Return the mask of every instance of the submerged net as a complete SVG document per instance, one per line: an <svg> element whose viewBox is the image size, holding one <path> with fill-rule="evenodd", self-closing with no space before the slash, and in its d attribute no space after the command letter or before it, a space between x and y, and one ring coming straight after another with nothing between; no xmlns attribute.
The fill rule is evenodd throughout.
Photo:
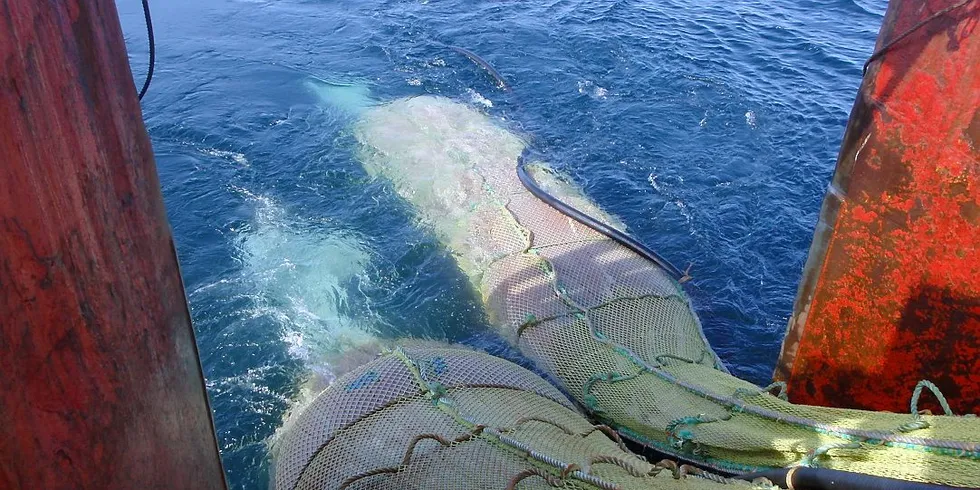
<svg viewBox="0 0 980 490"><path fill-rule="evenodd" d="M569 488L577 489L649 488L704 490L733 486L747 488L747 482L729 482L720 477L668 461L652 464L628 451L610 428L589 423L558 390L533 373L511 363L479 352L457 348L396 348L339 379L291 421L277 445L275 489L492 489Z"/></svg>
<svg viewBox="0 0 980 490"><path fill-rule="evenodd" d="M525 145L517 136L495 125L483 114L444 98L418 97L396 101L367 111L355 132L363 147L362 160L371 173L390 179L398 193L415 207L421 219L443 241L483 296L491 321L597 419L612 426L625 437L668 454L720 470L742 472L794 465L816 466L917 481L964 486L980 486L980 423L976 418L882 413L789 404L779 386L761 388L729 375L704 338L700 323L680 285L661 269L617 243L563 215L530 194L519 181L514 168ZM568 204L612 226L623 228L575 189L541 165L531 165L528 170L541 186Z"/></svg>

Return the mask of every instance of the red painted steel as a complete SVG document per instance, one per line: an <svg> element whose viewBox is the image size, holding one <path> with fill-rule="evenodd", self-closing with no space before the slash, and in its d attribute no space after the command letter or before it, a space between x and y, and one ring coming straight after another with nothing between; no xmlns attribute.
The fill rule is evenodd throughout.
<svg viewBox="0 0 980 490"><path fill-rule="evenodd" d="M826 196L775 377L788 381L791 400L800 403L908 412L911 393L918 380L929 379L939 386L957 413L980 412L980 97L980 0L975 0L924 25L873 63L863 82L851 114L833 181ZM955 3L949 0L891 0L879 37L879 48L930 15ZM922 407L939 410L931 395L924 395Z"/></svg>
<svg viewBox="0 0 980 490"><path fill-rule="evenodd" d="M143 124L116 10L111 0L0 0L0 373L0 489L221 489L225 484L196 347L149 142Z"/></svg>

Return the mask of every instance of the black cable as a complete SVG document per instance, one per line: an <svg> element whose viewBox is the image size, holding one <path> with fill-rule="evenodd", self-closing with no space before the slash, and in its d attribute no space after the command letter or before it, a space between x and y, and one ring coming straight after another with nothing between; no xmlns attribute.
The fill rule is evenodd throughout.
<svg viewBox="0 0 980 490"><path fill-rule="evenodd" d="M561 213L600 233L622 245L652 262L666 271L678 281L686 275L664 258L632 237L586 214L563 202L540 187L528 173L525 167L527 152L526 148L518 158L517 173L520 180L526 189L536 197Z"/></svg>
<svg viewBox="0 0 980 490"><path fill-rule="evenodd" d="M943 15L961 7L969 3L974 0L961 0L960 2L940 10L914 25L884 45L870 56L863 66L862 75L866 74L871 63L885 54L901 41L920 28L932 21Z"/></svg>
<svg viewBox="0 0 980 490"><path fill-rule="evenodd" d="M153 30L149 7L148 0L142 0L142 4L147 32L149 45L149 54L148 69L144 84L138 95L138 99L142 100L150 85L155 65L155 46Z"/></svg>
<svg viewBox="0 0 980 490"><path fill-rule="evenodd" d="M858 490L934 490L945 489L950 490L955 488L949 486L909 481L822 468L794 467L741 475L735 477L742 480L752 481L758 478L766 478L780 488L789 488L797 490L835 490L839 489Z"/></svg>
<svg viewBox="0 0 980 490"><path fill-rule="evenodd" d="M517 173L520 180L526 189L539 199L558 211L567 216L622 245L667 271L674 279L682 282L689 277L664 258L632 237L586 214L563 202L540 187L528 173L525 168L527 150L526 148L518 158ZM500 74L485 60L471 51L455 46L443 45L465 56L478 65L485 69L497 82L500 89L507 91L511 89Z"/></svg>

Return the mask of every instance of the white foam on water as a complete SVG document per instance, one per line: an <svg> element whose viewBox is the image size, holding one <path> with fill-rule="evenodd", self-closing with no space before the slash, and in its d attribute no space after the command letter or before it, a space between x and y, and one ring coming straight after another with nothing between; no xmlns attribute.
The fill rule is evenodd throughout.
<svg viewBox="0 0 980 490"><path fill-rule="evenodd" d="M493 102L483 96L478 92L468 87L467 92L470 96L470 102L476 105L480 105L486 108L493 108Z"/></svg>
<svg viewBox="0 0 980 490"><path fill-rule="evenodd" d="M229 160L241 166L246 167L250 166L250 163L243 153L236 152L216 149L214 148L206 148L200 150L203 154Z"/></svg>
<svg viewBox="0 0 980 490"><path fill-rule="evenodd" d="M366 85L357 83L335 83L315 78L310 78L305 83L306 88L316 96L326 108L334 109L344 115L356 117L367 109L375 105L375 101L371 98L370 90Z"/></svg>
<svg viewBox="0 0 980 490"><path fill-rule="evenodd" d="M372 344L376 339L371 333L374 323L373 318L353 318L346 313L352 281L360 280L370 257L368 249L351 234L335 230L326 230L290 215L276 199L240 188L233 188L254 207L254 220L239 229L235 240L243 265L242 277L232 282L249 291L250 310L239 313L244 318L263 318L275 325L291 356L304 362L309 374L301 383L302 396L290 403L303 404L315 394L311 387L323 388L333 382L337 375L331 363L346 350ZM194 295L221 285L217 284L198 288Z"/></svg>
<svg viewBox="0 0 980 490"><path fill-rule="evenodd" d="M664 193L662 186L657 180L657 175L651 173L648 177L648 181L652 188L659 193Z"/></svg>
<svg viewBox="0 0 980 490"><path fill-rule="evenodd" d="M594 99L606 99L608 95L608 91L607 89L597 85L594 81L584 80L577 82L578 90L579 94L587 95Z"/></svg>
<svg viewBox="0 0 980 490"><path fill-rule="evenodd" d="M252 201L255 207L254 221L241 231L236 241L241 253L247 276L255 283L265 301L256 306L255 314L273 316L283 327L282 339L289 345L290 354L307 361L315 362L350 345L358 345L375 340L370 333L370 319L349 318L343 311L349 299L347 284L363 272L370 257L366 248L352 235L339 231L323 230L291 217L275 199L238 190Z"/></svg>
<svg viewBox="0 0 980 490"><path fill-rule="evenodd" d="M259 342L278 341L284 344L290 356L302 362L307 374L297 380L300 396L290 397L270 384L271 377L285 367L273 360L226 377L207 378L209 391L221 394L247 392L243 409L264 414L278 413L284 403L291 407L303 405L339 375L335 362L347 350L364 348L377 342L372 333L378 321L373 315L353 317L348 307L358 293L359 281L367 281L364 272L371 259L370 249L351 232L325 227L322 223L294 215L275 197L240 187L230 187L252 211L252 217L243 225L230 229L236 258L242 266L232 274L213 282L195 287L188 295L207 325L222 328L213 332L218 344L218 362L237 362L220 351L226 345L230 348L253 345L258 352L268 352ZM235 449L242 444L265 444L269 441L232 441L226 450ZM260 332L245 329L265 329ZM253 331L255 339L248 337Z"/></svg>

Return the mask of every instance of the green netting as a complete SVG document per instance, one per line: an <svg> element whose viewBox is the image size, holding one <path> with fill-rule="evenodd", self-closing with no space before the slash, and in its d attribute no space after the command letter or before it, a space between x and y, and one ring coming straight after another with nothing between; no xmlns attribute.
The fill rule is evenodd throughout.
<svg viewBox="0 0 980 490"><path fill-rule="evenodd" d="M395 349L341 377L292 419L275 446L275 489L520 489L539 488L610 489L652 488L698 490L752 486L746 482L730 482L717 476L668 461L652 464L628 451L612 429L588 422L559 391L532 372L481 352L457 348L408 347Z"/></svg>
<svg viewBox="0 0 980 490"><path fill-rule="evenodd" d="M398 193L414 206L423 222L446 244L484 298L491 321L527 355L558 380L595 418L613 426L624 436L682 458L727 471L744 471L792 465L818 466L916 481L965 486L980 486L980 422L976 418L907 415L792 405L777 394L731 376L707 344L697 317L680 285L658 268L622 246L564 216L525 191L515 173L516 162L525 145L520 138L492 123L486 115L438 96L398 100L369 110L355 129L366 169L391 181ZM623 227L541 164L529 168L534 178L562 200L614 227Z"/></svg>

